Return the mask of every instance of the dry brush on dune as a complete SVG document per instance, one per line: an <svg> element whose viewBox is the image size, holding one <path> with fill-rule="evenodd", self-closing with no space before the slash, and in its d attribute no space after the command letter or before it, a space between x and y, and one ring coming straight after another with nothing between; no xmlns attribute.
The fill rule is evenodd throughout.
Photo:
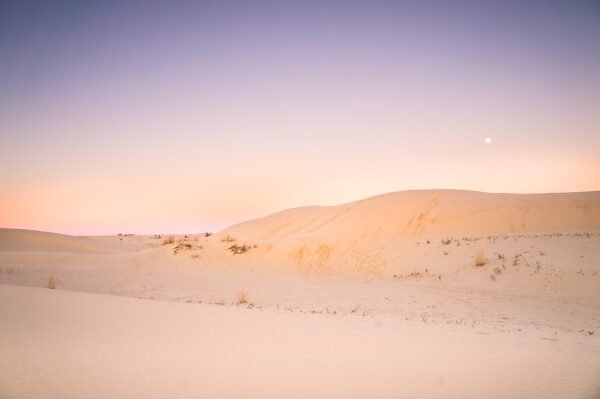
<svg viewBox="0 0 600 399"><path fill-rule="evenodd" d="M485 265L484 250L481 248L480 248L476 250L475 257L475 265L477 266L481 266Z"/></svg>
<svg viewBox="0 0 600 399"><path fill-rule="evenodd" d="M52 276L50 276L47 280L45 286L46 288L51 289L55 289L56 287L56 281L54 277Z"/></svg>

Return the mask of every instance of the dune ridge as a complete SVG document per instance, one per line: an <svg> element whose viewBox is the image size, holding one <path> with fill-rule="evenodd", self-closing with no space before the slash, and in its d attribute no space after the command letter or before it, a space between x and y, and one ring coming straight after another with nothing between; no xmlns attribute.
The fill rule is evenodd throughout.
<svg viewBox="0 0 600 399"><path fill-rule="evenodd" d="M600 229L600 191L548 194L502 194L455 190L412 190L389 193L335 206L315 206L290 209L234 225L220 232L220 235L230 235L249 240L276 240L295 236L310 237L343 237L347 239L358 239L395 236L408 237L426 236L502 234L539 232L595 231Z"/></svg>

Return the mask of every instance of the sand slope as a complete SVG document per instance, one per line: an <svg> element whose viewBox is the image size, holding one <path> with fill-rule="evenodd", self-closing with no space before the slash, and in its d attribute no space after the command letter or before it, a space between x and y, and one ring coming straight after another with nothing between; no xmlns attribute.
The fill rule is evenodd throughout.
<svg viewBox="0 0 600 399"><path fill-rule="evenodd" d="M271 268L288 266L306 275L328 275L350 273L376 278L410 273L416 269L429 269L419 257L415 258L411 254L428 251L416 248L417 243L439 243L441 239L453 237L458 240L466 237L477 238L493 235L497 237L539 233L591 232L600 231L600 192L553 194L497 194L452 190L422 190L391 193L333 207L305 207L283 211L266 217L237 224L220 232L208 241L215 242L228 238L238 245L258 246L257 250L251 250ZM459 253L464 261L451 264L451 272L471 264L475 246L470 243L460 248L453 242L453 250L438 252ZM244 255L249 259L254 255ZM238 263L244 262L238 257Z"/></svg>
<svg viewBox="0 0 600 399"><path fill-rule="evenodd" d="M449 190L416 190L390 193L336 206L326 207L305 207L287 210L262 218L240 223L222 231L220 235L230 234L243 240L255 241L280 239L295 236L329 239L339 237L347 240L360 239L383 239L391 237L484 235L489 234L514 233L583 231L600 230L600 192L565 193L559 194L495 194L471 191Z"/></svg>
<svg viewBox="0 0 600 399"><path fill-rule="evenodd" d="M307 317L246 308L173 303L0 285L0 352L0 397L15 398L105 398L109 397L154 398L307 398L503 398L594 398L599 392L600 361L598 340L591 337L576 337L559 346L553 335L543 339L533 335L480 334L475 330L459 330L423 324L404 323L391 320L375 323L348 317Z"/></svg>
<svg viewBox="0 0 600 399"><path fill-rule="evenodd" d="M100 238L91 239L85 236L72 236L54 233L19 229L14 229L0 228L0 252L63 252L86 253L113 253L130 252L141 246L132 245L131 241L119 242L123 240L107 240Z"/></svg>

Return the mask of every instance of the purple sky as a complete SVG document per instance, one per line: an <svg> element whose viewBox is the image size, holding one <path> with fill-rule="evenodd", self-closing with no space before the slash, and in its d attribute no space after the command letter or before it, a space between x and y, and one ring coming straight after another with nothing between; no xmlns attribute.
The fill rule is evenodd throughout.
<svg viewBox="0 0 600 399"><path fill-rule="evenodd" d="M15 227L85 234L217 231L231 223L294 206L341 203L396 190L434 188L450 188L502 192L543 192L600 190L600 5L599 1L397 2L137 2L3 1L0 10L0 227Z"/></svg>

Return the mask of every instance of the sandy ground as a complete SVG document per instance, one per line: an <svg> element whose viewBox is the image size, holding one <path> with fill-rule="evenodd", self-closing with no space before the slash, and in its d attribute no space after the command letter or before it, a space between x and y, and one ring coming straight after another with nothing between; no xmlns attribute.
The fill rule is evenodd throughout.
<svg viewBox="0 0 600 399"><path fill-rule="evenodd" d="M600 392L600 193L517 195L435 190L395 193L333 207L298 208L240 224L213 235L197 234L175 236L173 244L152 236L75 237L22 230L0 229L0 381L0 397L22 398L109 397L401 397L596 398ZM475 266L476 252L483 251L483 265Z"/></svg>
<svg viewBox="0 0 600 399"><path fill-rule="evenodd" d="M423 323L408 323L392 319L378 322L349 317L307 316L274 311L265 311L234 306L171 303L75 292L1 285L0 289L1 309L0 343L3 355L0 359L1 392L3 397L90 398L123 397L382 397L510 398L533 397L595 397L600 369L599 346L596 338L576 335L556 338L549 330L539 335L488 333L475 329L440 328Z"/></svg>

